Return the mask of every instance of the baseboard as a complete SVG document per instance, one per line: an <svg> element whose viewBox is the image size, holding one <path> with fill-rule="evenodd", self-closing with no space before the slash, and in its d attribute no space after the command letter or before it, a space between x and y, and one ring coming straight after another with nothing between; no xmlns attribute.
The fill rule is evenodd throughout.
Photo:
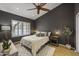
<svg viewBox="0 0 79 59"><path fill-rule="evenodd" d="M65 47L65 45L61 44L58 45L61 46Z"/></svg>

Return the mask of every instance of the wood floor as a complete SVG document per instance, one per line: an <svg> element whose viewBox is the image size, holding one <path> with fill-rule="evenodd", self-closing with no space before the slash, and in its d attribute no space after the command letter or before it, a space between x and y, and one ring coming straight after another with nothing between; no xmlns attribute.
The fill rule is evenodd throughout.
<svg viewBox="0 0 79 59"><path fill-rule="evenodd" d="M54 56L79 56L79 53L75 52L74 51L67 48L61 45L57 47L52 45L50 45L56 48L55 53L54 51Z"/></svg>
<svg viewBox="0 0 79 59"><path fill-rule="evenodd" d="M51 46L56 48L56 49L53 56L79 56L79 53L75 52L74 51L67 48L61 45L60 45L57 47L51 44L48 44Z"/></svg>

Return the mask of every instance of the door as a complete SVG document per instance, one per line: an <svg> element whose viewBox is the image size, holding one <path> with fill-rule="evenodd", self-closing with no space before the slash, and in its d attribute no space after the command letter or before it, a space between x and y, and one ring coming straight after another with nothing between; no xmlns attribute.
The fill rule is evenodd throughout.
<svg viewBox="0 0 79 59"><path fill-rule="evenodd" d="M79 13L77 13L76 18L76 51L79 52Z"/></svg>

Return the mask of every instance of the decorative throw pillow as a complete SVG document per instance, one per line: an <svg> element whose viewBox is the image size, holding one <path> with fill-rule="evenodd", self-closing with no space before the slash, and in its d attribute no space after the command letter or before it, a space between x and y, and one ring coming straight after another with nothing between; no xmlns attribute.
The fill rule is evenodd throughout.
<svg viewBox="0 0 79 59"><path fill-rule="evenodd" d="M38 37L41 37L41 33L39 33L35 35Z"/></svg>
<svg viewBox="0 0 79 59"><path fill-rule="evenodd" d="M42 37L46 35L43 33L39 33L35 35L38 37Z"/></svg>
<svg viewBox="0 0 79 59"><path fill-rule="evenodd" d="M47 32L40 32L45 36L47 36Z"/></svg>
<svg viewBox="0 0 79 59"><path fill-rule="evenodd" d="M45 34L43 33L41 33L41 37L45 36Z"/></svg>

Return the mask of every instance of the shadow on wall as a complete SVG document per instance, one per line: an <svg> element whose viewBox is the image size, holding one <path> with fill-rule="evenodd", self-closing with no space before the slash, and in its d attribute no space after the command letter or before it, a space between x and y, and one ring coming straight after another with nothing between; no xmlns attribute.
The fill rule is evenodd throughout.
<svg viewBox="0 0 79 59"><path fill-rule="evenodd" d="M10 30L5 30L7 29L2 30L1 26L2 28L2 25L0 25L0 42L1 42L5 39L10 39L11 37Z"/></svg>
<svg viewBox="0 0 79 59"><path fill-rule="evenodd" d="M0 31L0 42L1 42L6 39L10 39L11 38L10 31L7 31L7 35L5 31Z"/></svg>

